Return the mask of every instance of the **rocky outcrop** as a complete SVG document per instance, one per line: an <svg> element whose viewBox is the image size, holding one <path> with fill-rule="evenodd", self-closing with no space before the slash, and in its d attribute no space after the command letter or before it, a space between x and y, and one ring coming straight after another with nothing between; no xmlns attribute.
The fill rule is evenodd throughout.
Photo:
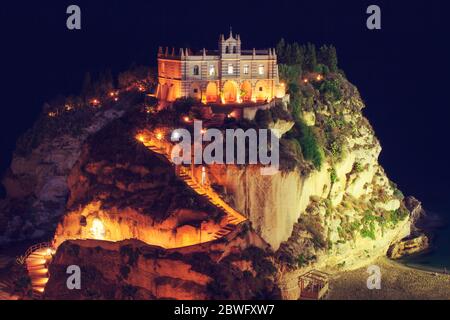
<svg viewBox="0 0 450 320"><path fill-rule="evenodd" d="M409 237L398 242L394 244L389 248L388 252L388 256L392 259L398 259L402 257L418 253L425 250L429 248L429 238L424 234L414 237Z"/></svg>
<svg viewBox="0 0 450 320"><path fill-rule="evenodd" d="M230 239L188 247L168 250L153 246L149 246L135 240L131 240L114 243L110 242L90 240L78 241L66 241L60 246L50 267L50 278L45 291L45 299L184 299L240 299L273 298L279 297L279 291L273 282L275 269L269 258L268 252L258 248L264 244L252 231L240 229ZM81 290L69 290L66 285L67 277L66 269L71 265L81 266Z"/></svg>
<svg viewBox="0 0 450 320"><path fill-rule="evenodd" d="M39 238L55 229L57 221L64 213L69 190L67 182L67 177L80 155L84 141L92 134L98 131L111 121L120 117L124 114L123 110L108 109L99 111L85 125L80 134L73 135L67 134L48 137L31 150L23 154L15 153L10 167L2 181L8 197L0 203L1 211L7 224L2 226L0 230L4 234L0 238L0 242L34 238ZM54 121L50 118L43 121Z"/></svg>

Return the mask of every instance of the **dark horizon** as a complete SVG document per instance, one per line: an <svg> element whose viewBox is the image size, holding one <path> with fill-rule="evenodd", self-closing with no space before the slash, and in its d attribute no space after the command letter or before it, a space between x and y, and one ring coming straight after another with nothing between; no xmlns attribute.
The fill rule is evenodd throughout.
<svg viewBox="0 0 450 320"><path fill-rule="evenodd" d="M301 43L332 44L336 46L340 65L351 82L359 89L367 107L364 112L374 128L383 148L380 161L388 175L406 195L413 195L423 201L426 207L450 205L450 172L444 168L450 161L446 147L449 141L448 122L450 118L450 104L446 98L447 73L450 69L446 5L444 1L399 2L375 1L361 1L345 4L334 1L260 1L252 3L241 2L227 10L221 5L215 9L200 2L163 3L107 1L76 1L82 11L82 31L70 31L65 28L67 6L72 2L61 1L56 4L51 1L3 3L0 13L0 27L2 31L2 94L3 112L1 127L1 173L8 167L16 139L33 124L44 102L60 94L78 94L85 72L95 74L110 68L115 76L132 64L155 65L158 46L203 48L216 49L219 34L228 33L231 25L233 32L240 34L244 49L274 47L280 38ZM366 28L366 7L371 4L378 4L382 11L382 30L371 31Z"/></svg>

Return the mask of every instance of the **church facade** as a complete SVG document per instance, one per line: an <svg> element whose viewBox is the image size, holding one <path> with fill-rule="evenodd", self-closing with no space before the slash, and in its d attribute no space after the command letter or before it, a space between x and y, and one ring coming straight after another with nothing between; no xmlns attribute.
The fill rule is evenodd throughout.
<svg viewBox="0 0 450 320"><path fill-rule="evenodd" d="M277 59L275 49L255 50L242 50L240 36L234 35L230 32L229 38L225 39L224 35L220 35L219 40L218 50L208 50L204 49L196 53L189 49L179 49L179 51L159 48L158 57L158 88L156 93L158 100L171 102L180 97L191 97L206 103L268 102L277 97L281 99L285 94L284 85L279 82Z"/></svg>

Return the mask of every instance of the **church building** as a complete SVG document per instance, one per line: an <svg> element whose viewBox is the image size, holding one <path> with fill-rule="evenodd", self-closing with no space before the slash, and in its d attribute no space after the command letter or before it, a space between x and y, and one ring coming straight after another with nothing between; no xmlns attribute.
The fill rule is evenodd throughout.
<svg viewBox="0 0 450 320"><path fill-rule="evenodd" d="M156 93L158 100L171 102L180 97L192 97L204 103L230 103L269 102L276 97L281 98L285 95L284 84L279 83L279 78L276 51L272 48L260 50L241 50L241 40L239 35L233 36L231 30L229 36L226 40L223 34L219 36L218 50L208 50L204 49L199 52L195 52L187 48L182 48L178 51L159 48L158 57L158 88Z"/></svg>

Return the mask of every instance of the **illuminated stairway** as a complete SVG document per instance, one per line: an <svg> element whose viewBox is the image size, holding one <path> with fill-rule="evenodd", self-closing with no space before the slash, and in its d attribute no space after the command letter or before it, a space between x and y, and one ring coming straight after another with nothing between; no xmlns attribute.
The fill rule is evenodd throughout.
<svg viewBox="0 0 450 320"><path fill-rule="evenodd" d="M47 265L49 260L51 257L51 250L48 246L40 245L38 249L33 250L25 259L26 267L31 280L33 292L33 299L40 299L45 289L45 285L47 284L49 277Z"/></svg>
<svg viewBox="0 0 450 320"><path fill-rule="evenodd" d="M193 176L190 169L182 166L178 166L176 172L177 176L188 186L198 194L203 197L209 202L227 215L227 225L223 227L213 235L213 239L218 239L230 233L240 223L247 220L244 216L235 210L224 201L221 198L212 188L204 186L197 182ZM149 136L140 135L138 138L148 149L156 153L163 155L168 161L172 162L170 155L166 150L170 150L170 146L164 147L158 145L162 145L165 143L160 139L156 139Z"/></svg>

